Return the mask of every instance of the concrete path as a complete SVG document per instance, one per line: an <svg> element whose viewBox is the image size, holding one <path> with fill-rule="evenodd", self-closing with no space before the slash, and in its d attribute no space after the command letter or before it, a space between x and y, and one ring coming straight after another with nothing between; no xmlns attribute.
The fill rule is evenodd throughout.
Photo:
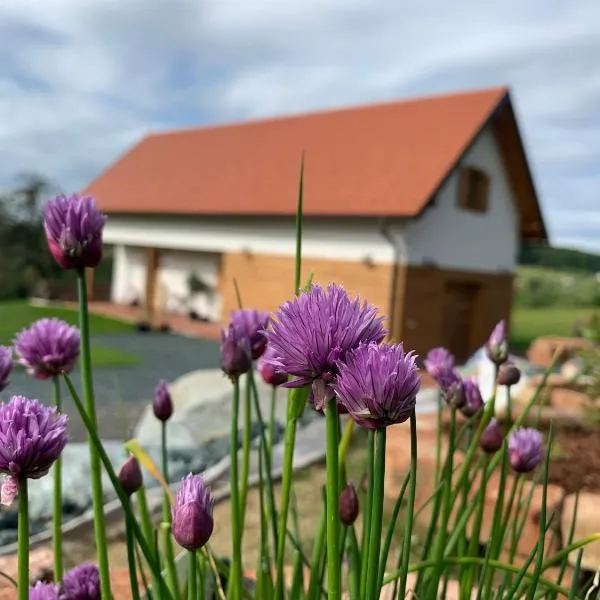
<svg viewBox="0 0 600 600"><path fill-rule="evenodd" d="M170 382L192 371L219 368L219 346L217 342L169 334L153 333L125 333L94 336L93 342L103 346L116 348L137 356L141 359L139 364L120 367L103 367L95 370L94 382L100 434L105 439L122 440L124 436L131 437L134 427L152 397L154 388L159 379L163 378ZM11 384L0 396L4 399L13 394L21 394L47 402L51 401L51 385L47 382L36 380L20 370L13 374ZM85 429L66 390L64 390L64 406L71 419L69 429L71 441L84 441ZM430 413L436 411L436 391L424 388L420 394L417 409L417 413ZM81 390L79 372L74 372L73 379L77 389Z"/></svg>
<svg viewBox="0 0 600 600"><path fill-rule="evenodd" d="M191 371L199 369L212 369L218 367L218 343L209 341L161 333L127 333L94 336L93 342L103 346L117 348L141 358L140 363L132 366L99 368L95 370L94 381L100 433L104 439L122 439L124 435L130 435L135 424L153 393L154 387L160 378L171 381ZM14 372L10 385L0 396L4 399L13 394L21 394L50 402L51 391L49 382L35 380L24 372ZM85 440L85 430L65 389L65 409L71 417L69 430L72 442ZM77 390L81 390L79 374L75 372L73 377ZM123 413L126 431L121 426Z"/></svg>

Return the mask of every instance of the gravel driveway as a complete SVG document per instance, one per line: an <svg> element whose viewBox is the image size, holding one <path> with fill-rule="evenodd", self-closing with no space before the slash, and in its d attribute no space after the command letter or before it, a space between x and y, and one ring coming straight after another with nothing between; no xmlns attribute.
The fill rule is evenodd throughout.
<svg viewBox="0 0 600 600"><path fill-rule="evenodd" d="M142 358L138 365L118 367L106 367L95 369L94 383L100 435L106 439L122 439L123 435L129 435L146 404L152 397L154 388L160 377L170 381L188 372L199 369L213 369L219 367L218 342L160 333L127 333L94 336L92 343L117 348ZM51 385L47 382L37 380L20 371L13 374L10 385L1 395L4 399L9 394L21 394L51 402ZM71 441L81 441L85 439L85 429L66 390L64 390L64 409L71 417L69 430ZM72 375L77 389L81 390L79 372ZM127 431L123 434L122 420L124 419Z"/></svg>

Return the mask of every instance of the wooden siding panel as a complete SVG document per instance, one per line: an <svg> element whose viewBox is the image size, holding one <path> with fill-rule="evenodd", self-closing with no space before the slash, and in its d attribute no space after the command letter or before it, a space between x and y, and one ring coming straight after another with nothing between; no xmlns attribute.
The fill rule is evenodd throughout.
<svg viewBox="0 0 600 600"><path fill-rule="evenodd" d="M244 253L225 253L222 260L221 294L222 300L221 320L227 323L231 310L238 308L233 280L237 281L244 306L272 311L293 295L294 273L294 258L290 257ZM314 281L323 284L334 282L343 284L352 295L357 294L378 307L387 316L390 299L390 291L392 272L392 264L370 264L347 261L340 261L307 258L303 260L302 279L303 285L312 270L314 274Z"/></svg>
<svg viewBox="0 0 600 600"><path fill-rule="evenodd" d="M513 283L513 276L509 274L492 274L454 271L425 267L406 267L404 279L405 283L402 326L399 337L404 342L407 349L414 349L422 359L431 348L447 343L445 339L444 314L445 290L447 283L454 283L478 286L479 290L472 308L467 348L472 353L484 344L496 323L502 319L506 319L510 327L510 313L512 305Z"/></svg>

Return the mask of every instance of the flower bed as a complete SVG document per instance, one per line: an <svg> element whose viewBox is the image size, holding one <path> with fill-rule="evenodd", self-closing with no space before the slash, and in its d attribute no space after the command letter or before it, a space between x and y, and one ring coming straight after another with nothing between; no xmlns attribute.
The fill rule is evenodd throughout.
<svg viewBox="0 0 600 600"><path fill-rule="evenodd" d="M539 397L544 379L519 414L512 413L510 390L520 379L520 370L510 362L506 326L502 320L491 333L484 352L494 368L493 394L485 403L478 382L456 370L454 357L443 347L431 350L423 364L439 388L442 402L435 422L418 414L416 407L421 378L414 352L389 342L380 309L351 296L340 284L301 283L301 240L298 236L293 296L272 315L251 309L233 310L229 325L221 332L220 364L231 393L229 456L231 559L216 557L211 548L215 494L201 474L188 474L174 495L169 485L167 421L173 416L172 397L162 381L157 387L153 404L154 417L159 421L160 467L134 439L124 445L131 455L117 471L98 434L91 362L86 269L96 267L102 256L102 231L105 220L92 198L58 196L46 209L45 228L51 253L63 268L76 271L79 305L79 330L61 321L39 322L19 336L15 354L33 376L48 380L55 408L16 394L0 406L0 471L4 472L2 503L18 502L18 561L16 589L19 600L95 600L113 597L108 543L109 523L104 512L105 472L120 504L132 598L162 600L200 600L206 588L232 600L242 600L248 593L255 599L317 600L325 593L330 600L374 600L391 589L391 596L433 599L457 592L469 599L477 589L486 600L580 598L594 587L581 587L575 572L590 561L590 544L600 541L600 532L576 537L582 528L570 496L549 481L553 438L523 424ZM81 563L70 570L63 562L61 454L67 442L67 418L60 409L63 383L88 432L95 546L98 564ZM308 557L302 531L294 520L293 483L296 450L302 445L300 423L305 413L322 415L327 474L321 514L316 516L317 531ZM55 583L39 582L30 588L29 481L46 477L53 464L53 551ZM246 584L242 553L253 452L252 414L261 424L256 455L260 504L259 563L251 591ZM362 501L347 478L346 457L354 427L364 428L367 439L366 476ZM153 523L143 482L142 466L163 488L161 525ZM276 387L288 387L283 449L275 446ZM254 373L259 373L272 390L269 417L263 418ZM0 388L8 386L14 358L12 348L0 348ZM496 421L495 399L498 386L507 392L507 426ZM79 396L69 375L77 359L81 362L82 392ZM272 469L277 456L281 463L281 486L276 500ZM300 188L297 235L302 235L302 184ZM390 517L384 513L386 496L395 499ZM579 549L572 578L568 566ZM395 538L399 523L404 524L401 539ZM176 545L186 550L175 557Z"/></svg>

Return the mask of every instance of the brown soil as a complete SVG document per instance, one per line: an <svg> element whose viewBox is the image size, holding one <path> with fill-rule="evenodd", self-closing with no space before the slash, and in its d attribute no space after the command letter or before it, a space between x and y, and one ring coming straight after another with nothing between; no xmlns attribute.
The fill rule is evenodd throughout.
<svg viewBox="0 0 600 600"><path fill-rule="evenodd" d="M600 491L600 429L587 430L572 428L555 428L553 445L549 471L549 481L564 488L567 493L573 493L584 489L588 491Z"/></svg>
<svg viewBox="0 0 600 600"><path fill-rule="evenodd" d="M549 471L549 483L561 486L567 494L583 490L593 492L600 491L600 427L590 428L584 428L572 426L560 426L555 424ZM447 436L449 429L448 423L443 423L442 429ZM462 418L458 426L459 430L463 422ZM461 449L465 450L464 443ZM546 436L548 431L543 431Z"/></svg>

